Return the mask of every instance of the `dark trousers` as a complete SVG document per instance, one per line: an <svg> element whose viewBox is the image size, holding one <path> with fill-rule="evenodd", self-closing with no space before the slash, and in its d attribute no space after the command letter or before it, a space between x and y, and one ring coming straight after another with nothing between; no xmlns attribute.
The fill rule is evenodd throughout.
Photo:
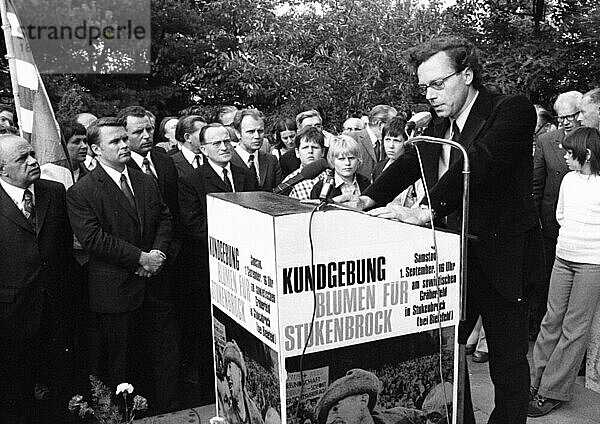
<svg viewBox="0 0 600 424"><path fill-rule="evenodd" d="M545 273L536 280L534 291L532 294L530 311L530 328L536 335L539 330L541 322L546 312L547 303L548 297L549 283L555 258L555 253L557 240L549 237L543 236L544 251Z"/></svg>
<svg viewBox="0 0 600 424"><path fill-rule="evenodd" d="M482 270L478 256L472 250L477 248L476 242L470 244L468 259L467 308L467 319L459 326L459 343L464 344L481 314L486 334L489 351L489 369L495 392L495 407L487 423L494 424L525 424L529 392L529 367L526 355L528 350L528 301L524 298L520 301L510 301L506 299L495 290ZM465 388L465 423L475 423L472 407L469 384Z"/></svg>
<svg viewBox="0 0 600 424"><path fill-rule="evenodd" d="M154 295L151 290L147 290L143 306L133 311L112 314L92 312L88 329L88 356L90 373L99 376L102 381L113 388L120 383L129 382L136 386L137 379L144 375L146 370L150 372L154 394L137 392L149 399L150 407L160 412L175 409L178 374L179 351L172 305L168 301ZM145 387L142 383L139 387Z"/></svg>

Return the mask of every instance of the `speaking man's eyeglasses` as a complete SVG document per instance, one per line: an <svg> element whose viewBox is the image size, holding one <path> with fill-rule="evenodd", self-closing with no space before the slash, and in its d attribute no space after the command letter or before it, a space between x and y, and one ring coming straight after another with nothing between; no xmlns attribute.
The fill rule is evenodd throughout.
<svg viewBox="0 0 600 424"><path fill-rule="evenodd" d="M437 91L444 89L446 80L463 71L455 71L455 72L442 78L432 81L428 84L419 84L418 87L419 92L424 96L427 94L427 88L431 88Z"/></svg>
<svg viewBox="0 0 600 424"><path fill-rule="evenodd" d="M579 113L580 112L576 112L576 113L568 115L558 116L557 118L558 122L562 122L567 121L571 122L575 121Z"/></svg>

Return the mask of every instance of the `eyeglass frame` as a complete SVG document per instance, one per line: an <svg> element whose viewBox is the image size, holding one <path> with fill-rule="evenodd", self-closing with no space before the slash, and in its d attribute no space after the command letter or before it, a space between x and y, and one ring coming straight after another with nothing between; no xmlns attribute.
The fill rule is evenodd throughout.
<svg viewBox="0 0 600 424"><path fill-rule="evenodd" d="M436 91L442 91L445 87L445 81L453 76L462 72L467 68L459 70L442 78L437 79L432 81L428 84L418 84L417 87L420 94L426 96L428 88L432 88Z"/></svg>
<svg viewBox="0 0 600 424"><path fill-rule="evenodd" d="M570 122L574 122L577 120L578 116L580 113L580 111L574 112L576 113L561 116L557 116L557 121L560 122L564 122L565 120Z"/></svg>
<svg viewBox="0 0 600 424"><path fill-rule="evenodd" d="M232 141L229 137L229 139L226 139L213 142L201 143L201 146L210 146L216 148L220 148L224 143L226 146L230 146L232 145Z"/></svg>

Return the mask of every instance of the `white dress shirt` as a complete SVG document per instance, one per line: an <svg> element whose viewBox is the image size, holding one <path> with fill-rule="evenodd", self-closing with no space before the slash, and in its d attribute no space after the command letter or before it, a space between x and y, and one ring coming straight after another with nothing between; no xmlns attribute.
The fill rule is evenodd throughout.
<svg viewBox="0 0 600 424"><path fill-rule="evenodd" d="M231 183L233 192L236 192L233 176L231 171L231 167L229 161L225 167L222 167L218 165L211 160L207 158L210 165L214 170L219 177L224 181L223 169L226 169L228 178Z"/></svg>
<svg viewBox="0 0 600 424"><path fill-rule="evenodd" d="M189 149L185 146L182 145L180 150L184 157L193 168L196 169L197 165L195 159L196 156L199 156L199 164L203 166L203 155L199 153L200 154L196 154Z"/></svg>
<svg viewBox="0 0 600 424"><path fill-rule="evenodd" d="M128 174L128 169L126 165L122 173L121 173L114 169L108 166L103 164L98 160L98 163L106 172L109 176L115 183L121 191L121 185L120 178L121 180L121 175L125 175L128 184L135 197L135 193Z"/></svg>
<svg viewBox="0 0 600 424"><path fill-rule="evenodd" d="M145 166L143 165L143 161L147 158L150 165L150 169L155 178L157 178L157 173L153 163L150 156L151 156L149 151L145 157L133 151L131 151L131 157L143 172L146 173Z"/></svg>
<svg viewBox="0 0 600 424"><path fill-rule="evenodd" d="M23 197L26 189L28 189L32 194L32 199L34 206L36 202L35 198L34 185L32 184L25 189L18 187L14 186L0 178L0 184L4 190L12 200L19 209L25 216L24 201Z"/></svg>
<svg viewBox="0 0 600 424"><path fill-rule="evenodd" d="M259 161L258 158L258 151L251 153L248 152L238 144L235 149L238 154L242 160L244 164L248 167L250 153L254 155L253 161L256 171L256 176L258 181L260 181Z"/></svg>

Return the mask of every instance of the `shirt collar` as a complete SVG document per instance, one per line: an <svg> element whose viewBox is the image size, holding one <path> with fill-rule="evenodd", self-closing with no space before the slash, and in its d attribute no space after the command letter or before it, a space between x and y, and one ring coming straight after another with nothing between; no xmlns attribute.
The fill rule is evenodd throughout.
<svg viewBox="0 0 600 424"><path fill-rule="evenodd" d="M365 128L373 145L378 141L379 141L377 137L373 131L371 129L369 125L367 125L366 128Z"/></svg>
<svg viewBox="0 0 600 424"><path fill-rule="evenodd" d="M98 164L102 166L102 167L119 188L121 187L120 181L122 173L126 177L129 184L133 191L133 187L131 186L131 182L130 178L128 174L128 167L126 166L124 167L124 171L120 172L114 169L109 166L105 165L100 161L98 161Z"/></svg>
<svg viewBox="0 0 600 424"><path fill-rule="evenodd" d="M352 183L351 184L347 184L337 173L334 173L334 178L335 188L338 188L345 184L349 185L350 186L355 185L357 184L356 179L356 175L355 175Z"/></svg>
<svg viewBox="0 0 600 424"><path fill-rule="evenodd" d="M224 167L223 167L217 164L211 160L212 159L207 158L210 165L214 170L220 178L223 178L223 168L227 169L228 173L228 177L232 180L231 166L229 161Z"/></svg>
<svg viewBox="0 0 600 424"><path fill-rule="evenodd" d="M188 148L186 146L182 145L181 147L181 151L185 159L191 164L193 164L196 154ZM199 152L198 156L200 156L200 164L204 163L203 162L202 156Z"/></svg>
<svg viewBox="0 0 600 424"><path fill-rule="evenodd" d="M234 148L244 163L244 164L248 165L249 159L250 154L254 155L254 163L256 168L257 162L258 151L251 153L248 152L238 144L239 145Z"/></svg>
<svg viewBox="0 0 600 424"><path fill-rule="evenodd" d="M150 157L150 152L147 153L145 157L137 153L138 152L131 151L131 157L142 171L143 169L143 160L147 158L150 162L152 166L153 164Z"/></svg>
<svg viewBox="0 0 600 424"><path fill-rule="evenodd" d="M474 96L470 103L467 106L455 120L458 127L461 132L462 133L464 126L472 108L474 103L477 98L479 94L479 91L476 91Z"/></svg>
<svg viewBox="0 0 600 424"><path fill-rule="evenodd" d="M0 184L5 191L13 201L18 207L23 202L23 198L25 190L28 189L32 194L33 201L35 205L35 200L34 183L25 189L15 186L9 183L2 179L0 179Z"/></svg>

